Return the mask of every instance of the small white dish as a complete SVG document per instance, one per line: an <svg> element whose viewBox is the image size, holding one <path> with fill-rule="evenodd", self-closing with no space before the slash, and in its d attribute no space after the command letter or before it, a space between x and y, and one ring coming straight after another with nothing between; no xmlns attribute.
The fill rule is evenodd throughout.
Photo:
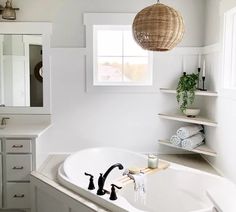
<svg viewBox="0 0 236 212"><path fill-rule="evenodd" d="M193 118L197 116L198 114L199 116L200 110L201 109L195 108L186 108L188 109L184 110L184 114L188 117L192 117Z"/></svg>

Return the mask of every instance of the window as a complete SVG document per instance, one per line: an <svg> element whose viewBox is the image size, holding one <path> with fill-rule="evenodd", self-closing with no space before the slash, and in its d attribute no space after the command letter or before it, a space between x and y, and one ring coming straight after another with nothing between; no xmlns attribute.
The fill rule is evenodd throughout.
<svg viewBox="0 0 236 212"><path fill-rule="evenodd" d="M233 9L225 13L224 28L224 58L223 62L224 82L224 88L229 89L236 89L236 8Z"/></svg>
<svg viewBox="0 0 236 212"><path fill-rule="evenodd" d="M137 45L133 38L132 31L132 24L136 14L132 13L85 13L83 19L86 31L86 47L85 51L86 69L86 92L119 92L125 92L140 93L147 92L158 92L157 79L157 54L149 51L146 51Z"/></svg>
<svg viewBox="0 0 236 212"><path fill-rule="evenodd" d="M132 30L131 26L105 25L95 25L93 28L93 50L94 54L93 67L93 73L94 77L93 84L96 85L107 85L111 86L116 85L116 86L129 85L152 85L151 54L143 49L137 45L133 38L132 34Z"/></svg>

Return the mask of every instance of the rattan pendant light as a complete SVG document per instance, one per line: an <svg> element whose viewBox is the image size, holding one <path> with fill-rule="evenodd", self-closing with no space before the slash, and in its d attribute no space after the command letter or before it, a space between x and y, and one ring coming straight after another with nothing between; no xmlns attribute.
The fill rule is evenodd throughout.
<svg viewBox="0 0 236 212"><path fill-rule="evenodd" d="M183 19L180 13L174 9L170 7L160 3L159 1L155 4L145 8L138 13L135 18L132 26L133 30L133 34L134 38L139 45L144 49L154 51L167 51L172 49L182 40L184 33L184 24Z"/></svg>

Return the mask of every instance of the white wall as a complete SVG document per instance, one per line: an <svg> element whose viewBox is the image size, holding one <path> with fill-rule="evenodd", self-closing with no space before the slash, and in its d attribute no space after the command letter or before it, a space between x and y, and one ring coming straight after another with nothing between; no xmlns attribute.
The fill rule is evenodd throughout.
<svg viewBox="0 0 236 212"><path fill-rule="evenodd" d="M205 31L205 45L211 45L217 43L219 40L219 30L220 22L219 24L220 19L219 10L220 10L219 5L221 0L206 0L206 8Z"/></svg>
<svg viewBox="0 0 236 212"><path fill-rule="evenodd" d="M212 82L215 86L215 88L219 91L220 95L216 101L211 101L205 104L209 113L216 113L216 118L219 124L219 126L215 129L208 129L208 144L217 151L219 157L213 158L209 157L207 158L212 164L216 168L224 175L236 182L236 171L235 167L236 155L235 129L236 117L236 101L235 94L231 93L226 95L226 90L222 88L222 77L223 71L221 67L221 56L222 52L221 48L219 48L219 53L212 53L207 56L208 70L210 70L209 76L212 80ZM219 47L223 46L222 45L223 13L232 7L236 7L236 1L227 0L217 1L213 0L209 0L208 10L207 12L209 13L207 21L209 27L206 28L206 43L210 44L215 42L219 43ZM214 5L214 7L209 7L209 5Z"/></svg>
<svg viewBox="0 0 236 212"><path fill-rule="evenodd" d="M64 10L58 10L52 18L54 26L52 39L54 47L65 46L74 48L68 48L52 49L52 87L53 125L41 139L41 151L62 152L72 152L82 148L97 146L115 146L143 152L150 152L157 151L157 141L160 138L167 138L176 130L177 126L175 122L165 121L158 119L157 114L165 110L170 110L176 108L176 101L174 96L165 95L158 93L148 93L133 94L129 93L123 94L98 94L85 92L85 56L82 50L73 47L84 46L84 26L82 26L82 16L83 12L135 12L147 5L155 2L151 1L107 1L103 0L98 3L95 1L87 3L84 1L70 1L61 5ZM182 45L187 46L203 46L203 25L201 19L204 15L204 1L186 0L180 0L178 1L166 1L180 10L185 17L186 23L186 35ZM181 74L181 65L182 55L177 56L161 54L159 62L160 64L158 71L158 82L160 87L167 87L171 85L176 85L176 77ZM197 56L194 64L189 63L189 70L196 69ZM167 148L159 146L158 152L165 152ZM68 10L69 6L72 10Z"/></svg>
<svg viewBox="0 0 236 212"><path fill-rule="evenodd" d="M179 124L169 121L160 120L157 116L158 112L174 111L177 107L175 96L171 95L162 94L158 91L155 93L139 93L135 94L129 93L85 93L85 57L83 51L79 49L52 49L52 80L53 78L52 90L53 114L52 118L53 126L43 135L42 140L44 147L38 147L48 151L55 152L72 152L82 148L98 146L113 146L120 147L142 152L152 152L157 151L157 139L167 139L177 128ZM160 68L157 70L158 74L158 85L161 87L167 87L170 85L176 85L177 81L176 77L181 74L181 65L182 55L174 55L166 53L157 54L157 60ZM186 66L188 70L196 70L197 64L197 55L194 55L193 62ZM160 146L158 151L161 152L167 149Z"/></svg>
<svg viewBox="0 0 236 212"><path fill-rule="evenodd" d="M159 138L165 139L171 136L180 124L175 122L161 120L156 116L160 112L169 111L177 108L176 100L174 95L161 94L158 90L156 93L139 93L135 94L129 93L102 94L88 93L85 92L85 56L83 50L77 47L85 47L85 31L82 22L82 16L84 12L136 12L148 5L155 3L157 1L145 0L122 0L118 1L114 0L92 0L88 1L78 0L25 0L23 1L14 1L14 6L20 7L21 11L17 12L17 17L19 21L51 21L53 24L52 47L52 93L52 119L53 125L40 139L39 151L52 152L73 152L82 148L97 146L115 146L143 152L166 152L171 149L156 145ZM183 14L186 26L186 33L181 46L204 46L205 8L205 0L163 0L162 3L166 3L175 7ZM181 74L182 60L182 55L171 55L163 53L158 55L157 59L158 67L158 86L163 87L176 86L178 76ZM192 71L196 70L197 60L197 56L187 64L188 71Z"/></svg>
<svg viewBox="0 0 236 212"><path fill-rule="evenodd" d="M85 42L84 37L85 37L82 17L84 12L130 12L128 13L136 12L142 9L146 6L156 3L156 1L150 0L118 0L120 1L112 0L69 0L26 0L22 1L13 1L14 6L20 8L20 12L17 12L17 21L51 21L53 25L52 47L85 47ZM182 44L184 46L202 46L204 37L203 29L204 25L205 9L205 0L163 0L162 2L174 7L182 13L184 17L186 25L186 35ZM5 4L5 0L0 0L0 4Z"/></svg>

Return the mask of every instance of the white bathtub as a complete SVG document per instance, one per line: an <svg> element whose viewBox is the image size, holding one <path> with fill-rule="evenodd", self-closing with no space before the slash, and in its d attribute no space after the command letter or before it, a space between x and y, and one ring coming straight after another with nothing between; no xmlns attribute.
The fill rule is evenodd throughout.
<svg viewBox="0 0 236 212"><path fill-rule="evenodd" d="M95 148L80 151L68 157L58 171L58 179L60 183L96 203L112 211L130 211L171 212L204 212L213 212L213 205L207 196L207 190L215 189L218 186L224 184L227 179L200 171L172 163L168 169L153 174L147 175L147 196L145 205L134 201L134 189L132 183L125 186L119 191L117 200L113 201L109 200L109 195L99 196L96 195L97 185L97 180L99 176L99 173L104 173L112 165L116 163L121 163L126 168L135 166L146 167L147 161L147 156L124 150L112 148ZM110 185L113 180L122 176L122 170L115 168L110 174L106 181L106 190L110 189ZM96 190L91 191L87 190L89 178L84 175L84 171L94 175L94 179Z"/></svg>

